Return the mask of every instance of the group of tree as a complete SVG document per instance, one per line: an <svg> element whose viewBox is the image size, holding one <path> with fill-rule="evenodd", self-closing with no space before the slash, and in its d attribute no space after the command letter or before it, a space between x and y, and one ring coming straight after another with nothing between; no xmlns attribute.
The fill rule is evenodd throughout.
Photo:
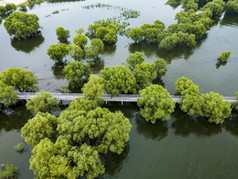
<svg viewBox="0 0 238 179"><path fill-rule="evenodd" d="M114 67L104 67L104 68L100 73L100 77L104 78L104 83L105 91L111 94L111 96L122 94L134 94L138 92L139 90L143 89L147 86L148 86L153 82L151 82L154 78L164 76L167 70L166 66L167 62L163 59L159 58L157 59L152 63L145 63L144 60L145 60L144 55L140 52L136 52L133 54L131 54L127 57L126 62L127 60L127 65L123 66L122 65L118 65Z"/></svg>
<svg viewBox="0 0 238 179"><path fill-rule="evenodd" d="M19 174L18 169L19 168L12 166L14 165L8 164L0 164L0 178L3 179L17 179Z"/></svg>
<svg viewBox="0 0 238 179"><path fill-rule="evenodd" d="M231 14L238 14L238 0L230 0L226 3L225 10L226 8L226 13Z"/></svg>
<svg viewBox="0 0 238 179"><path fill-rule="evenodd" d="M30 38L39 34L39 32L40 26L38 22L39 20L38 16L34 14L27 14L23 12L13 12L5 19L4 26L7 31L9 34L10 35L14 35L14 38L19 39L23 39Z"/></svg>
<svg viewBox="0 0 238 179"><path fill-rule="evenodd" d="M37 87L38 82L36 77L33 73L32 71L23 70L18 68L11 68L9 69L1 72L0 75L0 109L15 105L19 98L17 93L16 90L20 92L37 91L38 89L38 85Z"/></svg>
<svg viewBox="0 0 238 179"><path fill-rule="evenodd" d="M17 9L16 5L12 3L9 3L4 6L0 6L0 16L1 16L9 12L11 12Z"/></svg>
<svg viewBox="0 0 238 179"><path fill-rule="evenodd" d="M200 95L200 93L197 85L195 85L192 81L185 77L182 77L177 80L175 84L177 93L181 95L181 99L179 103L180 105L181 110L191 116L196 117L200 116L208 118L209 122L218 124L224 122L224 119L228 118L231 113L231 107L229 102L224 100L223 96L218 93L212 92Z"/></svg>
<svg viewBox="0 0 238 179"><path fill-rule="evenodd" d="M103 52L104 48L104 44L101 40L97 38L93 38L90 42L90 46L86 46L88 42L88 41L87 37L79 32L75 36L73 39L73 44L68 44L68 39L70 36L70 32L62 27L57 27L56 29L56 33L59 41L61 42L57 44L52 44L47 50L47 54L51 57L49 58L58 62L62 62L64 57L68 55L70 55L73 59L77 60L86 59L84 58L90 59L94 59L94 60L98 59L99 54Z"/></svg>
<svg viewBox="0 0 238 179"><path fill-rule="evenodd" d="M109 152L119 154L121 154L129 141L129 133L131 129L131 125L129 121L120 111L114 112L110 112L108 109L100 107L101 95L102 97L104 89L103 84L103 79L95 76L91 76L89 82L84 86L83 91L85 95L72 101L68 108L57 118L49 113L38 112L35 117L29 120L22 129L22 135L27 143L33 147L32 154L30 161L30 167L39 178L70 178L75 179L79 177L95 178L99 175L104 173L105 169L102 163L102 159L105 154Z"/></svg>

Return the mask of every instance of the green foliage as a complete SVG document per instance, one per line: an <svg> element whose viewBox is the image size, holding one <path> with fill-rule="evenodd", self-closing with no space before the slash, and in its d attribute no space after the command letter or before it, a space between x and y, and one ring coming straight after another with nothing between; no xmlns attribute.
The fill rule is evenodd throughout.
<svg viewBox="0 0 238 179"><path fill-rule="evenodd" d="M159 119L168 120L170 117L170 113L172 113L173 112L175 107L175 103L171 97L170 96L166 89L159 85L151 85L147 87L139 92L141 98L137 100L138 104L138 105L140 108L140 112L147 122L151 122L153 124L155 123L157 119Z"/></svg>
<svg viewBox="0 0 238 179"><path fill-rule="evenodd" d="M19 7L20 12L21 11L25 11L23 12L27 11L27 8L25 4L21 4Z"/></svg>
<svg viewBox="0 0 238 179"><path fill-rule="evenodd" d="M63 27L58 27L54 30L56 30L56 34L58 38L58 40L62 43L67 43L68 41L69 36L70 38L70 34L69 30L64 29Z"/></svg>
<svg viewBox="0 0 238 179"><path fill-rule="evenodd" d="M213 16L215 16L220 15L224 10L225 4L226 3L222 1L224 0L213 0L212 2L208 2L202 9L202 10L206 10L206 9L211 11Z"/></svg>
<svg viewBox="0 0 238 179"><path fill-rule="evenodd" d="M188 1L184 7L185 10L188 10L193 9L195 12L198 8L198 4L193 0L188 0Z"/></svg>
<svg viewBox="0 0 238 179"><path fill-rule="evenodd" d="M91 40L91 45L89 47L85 47L85 56L86 58L90 58L97 59L100 53L102 53L104 49L104 45L102 40L95 38Z"/></svg>
<svg viewBox="0 0 238 179"><path fill-rule="evenodd" d="M226 3L225 10L226 8L226 13L231 14L238 14L238 0L230 0Z"/></svg>
<svg viewBox="0 0 238 179"><path fill-rule="evenodd" d="M36 94L36 96L31 99L27 101L26 106L29 111L31 111L31 113L45 112L49 112L59 110L58 103L58 102L56 98L52 96L52 94L43 90L41 90L40 93Z"/></svg>
<svg viewBox="0 0 238 179"><path fill-rule="evenodd" d="M195 36L194 34L190 34L181 32L176 33L172 34L172 36L169 36L164 39L160 42L160 47L165 49L170 50L178 46L184 46L184 45L188 47L194 47L196 45Z"/></svg>
<svg viewBox="0 0 238 179"><path fill-rule="evenodd" d="M139 42L143 40L144 36L144 32L141 28L135 27L136 28L132 28L129 32L129 37L136 42Z"/></svg>
<svg viewBox="0 0 238 179"><path fill-rule="evenodd" d="M33 91L33 92L38 90L38 85L37 87L38 82L37 78L32 71L24 70L17 68L8 68L10 69L1 72L0 75L0 80L4 83L9 86L13 86L13 87L21 92L28 92ZM16 97L12 98L15 99L15 98Z"/></svg>
<svg viewBox="0 0 238 179"><path fill-rule="evenodd" d="M188 90L192 85L193 87L194 83L186 77L182 76L184 77L179 78L175 83L176 89L176 93L182 95L187 92L185 91ZM196 94L200 94L199 93L198 87L192 91L196 93Z"/></svg>
<svg viewBox="0 0 238 179"><path fill-rule="evenodd" d="M230 57L231 52L229 51L227 52L222 52L221 56L218 57L218 59L219 61L225 63L223 62L227 62L229 57Z"/></svg>
<svg viewBox="0 0 238 179"><path fill-rule="evenodd" d="M124 67L119 65L118 65L114 67L104 67L104 68L100 73L100 77L102 77L104 79L105 83L105 91L109 92L112 95L110 96L118 95L123 93L127 94L128 93L136 93L136 80L132 72L129 67L125 66Z"/></svg>
<svg viewBox="0 0 238 179"><path fill-rule="evenodd" d="M28 120L28 122L22 127L21 131L24 138L27 144L34 146L38 144L41 140L47 137L48 138L54 139L55 138L57 122L57 118L54 116L48 113L44 113L38 112L34 118Z"/></svg>
<svg viewBox="0 0 238 179"><path fill-rule="evenodd" d="M5 5L6 10L8 11L13 10L13 11L17 9L16 5L12 3L9 3Z"/></svg>
<svg viewBox="0 0 238 179"><path fill-rule="evenodd" d="M101 97L103 96L104 92L104 79L102 77L94 76L96 75L92 75L89 77L89 81L85 84L84 85L82 89L83 94L84 92L84 97L85 97L91 100L95 100L100 104L102 102L102 98Z"/></svg>
<svg viewBox="0 0 238 179"><path fill-rule="evenodd" d="M136 18L140 16L140 12L139 11L128 9L130 10L125 10L122 12L122 16L126 17L124 18L127 19L132 18Z"/></svg>
<svg viewBox="0 0 238 179"><path fill-rule="evenodd" d="M15 146L14 147L17 152L23 152L23 151L25 147L25 145L21 143L19 143Z"/></svg>
<svg viewBox="0 0 238 179"><path fill-rule="evenodd" d="M18 174L18 168L13 166L14 165L6 164L0 164L0 178L3 179L17 179L18 177L19 172Z"/></svg>
<svg viewBox="0 0 238 179"><path fill-rule="evenodd" d="M79 46L83 49L85 48L83 47L87 44L88 40L86 36L82 34L79 33L76 35L75 36L73 39L73 43Z"/></svg>
<svg viewBox="0 0 238 179"><path fill-rule="evenodd" d="M10 35L14 35L14 38L19 39L24 39L32 37L38 34L39 31L38 31L40 27L38 22L39 20L38 16L34 14L27 14L23 12L13 12L5 19L4 26L7 31L9 34Z"/></svg>
<svg viewBox="0 0 238 179"><path fill-rule="evenodd" d="M0 6L0 16L4 15L7 10L6 10L5 6Z"/></svg>
<svg viewBox="0 0 238 179"><path fill-rule="evenodd" d="M144 57L143 53L136 51L135 53L131 54L130 53L126 59L128 65L131 70L134 70L136 65L139 64L143 63L145 61L145 57Z"/></svg>
<svg viewBox="0 0 238 179"><path fill-rule="evenodd" d="M215 124L223 123L225 118L228 118L231 113L231 107L229 102L228 101L224 101L223 96L218 93L210 92L211 93L202 94L201 98L202 97L204 101L203 107L203 116L210 118L207 120L212 123L217 123Z"/></svg>
<svg viewBox="0 0 238 179"><path fill-rule="evenodd" d="M82 87L85 82L87 82L89 77L91 73L91 69L89 64L84 64L81 62L76 61L72 62L68 62L70 63L64 67L63 72L65 74L65 78L69 81L69 85L71 89L78 89Z"/></svg>
<svg viewBox="0 0 238 179"><path fill-rule="evenodd" d="M8 86L1 81L0 82L0 111L2 108L2 106L6 108L8 108L10 106L15 104L19 98L17 93L14 91L16 89L12 86Z"/></svg>
<svg viewBox="0 0 238 179"><path fill-rule="evenodd" d="M165 75L168 70L166 66L167 64L167 62L162 58L158 58L153 62L156 66L155 69L156 67L157 76L161 76L160 77Z"/></svg>
<svg viewBox="0 0 238 179"><path fill-rule="evenodd" d="M63 43L58 43L60 44L54 44L50 45L50 46L47 50L47 54L49 55L50 59L51 59L58 62L62 62L63 58L67 55L68 55L69 51L69 49L67 45Z"/></svg>
<svg viewBox="0 0 238 179"><path fill-rule="evenodd" d="M76 60L80 60L84 58L84 52L82 48L80 46L73 44L74 45L69 45L68 47L70 56L74 59Z"/></svg>
<svg viewBox="0 0 238 179"><path fill-rule="evenodd" d="M51 13L53 14L58 14L59 12L59 10L56 10Z"/></svg>

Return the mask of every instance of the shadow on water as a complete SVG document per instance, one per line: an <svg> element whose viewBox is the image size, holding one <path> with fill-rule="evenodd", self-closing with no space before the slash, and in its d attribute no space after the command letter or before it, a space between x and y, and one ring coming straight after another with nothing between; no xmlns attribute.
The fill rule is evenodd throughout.
<svg viewBox="0 0 238 179"><path fill-rule="evenodd" d="M110 152L109 152L101 158L103 164L105 168L105 173L111 176L113 176L121 170L124 161L127 157L130 149L129 145L127 145L124 150L120 155ZM105 176L100 176L97 178L105 178Z"/></svg>
<svg viewBox="0 0 238 179"><path fill-rule="evenodd" d="M53 3L66 2L73 2L82 1L82 2L86 0L47 0L48 3Z"/></svg>
<svg viewBox="0 0 238 179"><path fill-rule="evenodd" d="M154 84L158 84L164 87L165 85L165 84L161 78L162 77L158 77L152 80L153 85Z"/></svg>
<svg viewBox="0 0 238 179"><path fill-rule="evenodd" d="M143 119L139 112L135 115L134 119L136 123L136 132L141 135L142 135L147 138L154 140L158 140L158 141L164 138L168 135L168 122L166 121L162 121L160 120L154 124L147 122Z"/></svg>
<svg viewBox="0 0 238 179"><path fill-rule="evenodd" d="M114 54L117 48L116 45L104 45L104 52L101 54L108 55Z"/></svg>
<svg viewBox="0 0 238 179"><path fill-rule="evenodd" d="M237 18L238 20L238 15L230 15L225 13L224 17L223 18L220 22L220 25L231 26L238 26L238 22Z"/></svg>
<svg viewBox="0 0 238 179"><path fill-rule="evenodd" d="M92 70L92 72L93 74L100 73L100 71L104 68L105 64L104 65L104 60L103 60L99 57L95 62L91 62L90 65L90 66Z"/></svg>
<svg viewBox="0 0 238 179"><path fill-rule="evenodd" d="M222 128L221 125L212 124L207 121L206 119L202 118L200 118L196 119L189 116L177 108L173 114L172 115L176 120L172 123L172 127L174 130L175 135L185 137L189 136L191 134L195 134L198 138L202 137L206 137L216 135L222 132Z"/></svg>
<svg viewBox="0 0 238 179"><path fill-rule="evenodd" d="M65 62L61 63L56 63L51 67L51 71L52 70L54 75L56 79L64 79L64 77L63 70L65 65L67 65L67 63Z"/></svg>
<svg viewBox="0 0 238 179"><path fill-rule="evenodd" d="M230 119L227 119L225 120L223 125L227 132L228 132L235 136L238 136L238 114L236 113L232 113L229 118Z"/></svg>
<svg viewBox="0 0 238 179"><path fill-rule="evenodd" d="M32 116L32 114L27 110L26 109L25 105L22 104L12 108L6 109L0 112L0 133L4 130L7 132L14 130L20 131L20 130L25 124Z"/></svg>
<svg viewBox="0 0 238 179"><path fill-rule="evenodd" d="M11 46L18 51L23 51L21 52L29 53L35 49L37 47L41 45L44 41L44 37L42 35L38 35L38 36L30 38L31 39L27 39L19 40L15 39L11 40Z"/></svg>

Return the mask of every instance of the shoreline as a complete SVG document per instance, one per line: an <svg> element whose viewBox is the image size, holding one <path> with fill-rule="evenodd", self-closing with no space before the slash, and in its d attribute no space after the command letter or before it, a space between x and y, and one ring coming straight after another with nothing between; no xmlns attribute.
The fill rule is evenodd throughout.
<svg viewBox="0 0 238 179"><path fill-rule="evenodd" d="M16 6L21 4L27 2L27 0L0 0L0 6L5 6L6 4L11 3L15 4Z"/></svg>

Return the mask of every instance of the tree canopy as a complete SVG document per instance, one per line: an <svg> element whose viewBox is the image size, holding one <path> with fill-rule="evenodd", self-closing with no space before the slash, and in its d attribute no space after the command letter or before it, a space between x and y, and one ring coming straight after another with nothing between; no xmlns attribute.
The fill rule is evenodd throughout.
<svg viewBox="0 0 238 179"><path fill-rule="evenodd" d="M140 112L143 117L147 122L151 122L153 124L159 119L167 120L170 119L170 115L174 110L175 106L175 102L174 101L170 96L166 89L165 89L160 85L151 85L140 91L139 92L139 93L141 97L137 101L140 108Z"/></svg>
<svg viewBox="0 0 238 179"><path fill-rule="evenodd" d="M39 20L38 16L34 14L27 14L23 12L13 12L5 19L4 26L7 31L9 34L10 35L14 35L14 38L19 39L24 39L32 37L38 34L40 26L38 22Z"/></svg>
<svg viewBox="0 0 238 179"><path fill-rule="evenodd" d="M112 96L122 94L132 93L136 93L136 80L131 70L127 66L123 66L117 65L118 66L110 67L104 67L104 68L100 73L100 77L102 77L104 79L105 83L105 91L109 92L111 95Z"/></svg>
<svg viewBox="0 0 238 179"><path fill-rule="evenodd" d="M72 89L78 89L82 87L84 83L88 81L88 79L91 74L91 69L89 64L85 64L81 62L75 61L71 62L70 62L64 67L63 72L65 74L65 78L69 81L69 87Z"/></svg>
<svg viewBox="0 0 238 179"><path fill-rule="evenodd" d="M54 44L50 45L50 46L47 50L47 54L49 55L50 59L51 59L58 62L62 62L63 58L69 53L70 49L65 43L60 43L58 44Z"/></svg>
<svg viewBox="0 0 238 179"><path fill-rule="evenodd" d="M10 106L16 103L19 98L17 93L14 91L16 89L12 86L9 86L5 84L1 81L0 82L0 112L2 108L3 107L8 108Z"/></svg>
<svg viewBox="0 0 238 179"><path fill-rule="evenodd" d="M57 110L59 110L58 103L57 99L56 98L52 96L52 94L43 90L41 90L40 93L36 94L36 96L31 99L27 101L26 105L27 109L31 111L32 113L45 112L49 112Z"/></svg>
<svg viewBox="0 0 238 179"><path fill-rule="evenodd" d="M135 53L131 54L130 53L126 59L128 65L131 70L134 70L136 65L139 64L143 63L145 61L145 57L144 57L143 53L136 51Z"/></svg>
<svg viewBox="0 0 238 179"><path fill-rule="evenodd" d="M10 68L6 70L1 72L0 75L0 80L4 83L9 86L13 86L13 87L21 92L28 92L32 91L33 92L38 90L38 85L37 87L38 82L37 78L32 71L24 70L17 68Z"/></svg>
<svg viewBox="0 0 238 179"><path fill-rule="evenodd" d="M74 44L79 46L83 49L85 48L83 47L87 44L88 40L86 36L80 33L79 33L76 35L75 36L73 39L73 42Z"/></svg>
<svg viewBox="0 0 238 179"><path fill-rule="evenodd" d="M65 29L62 27L58 27L54 30L56 30L56 34L58 38L58 40L62 43L67 43L68 41L69 36L70 38L70 34L69 30Z"/></svg>

